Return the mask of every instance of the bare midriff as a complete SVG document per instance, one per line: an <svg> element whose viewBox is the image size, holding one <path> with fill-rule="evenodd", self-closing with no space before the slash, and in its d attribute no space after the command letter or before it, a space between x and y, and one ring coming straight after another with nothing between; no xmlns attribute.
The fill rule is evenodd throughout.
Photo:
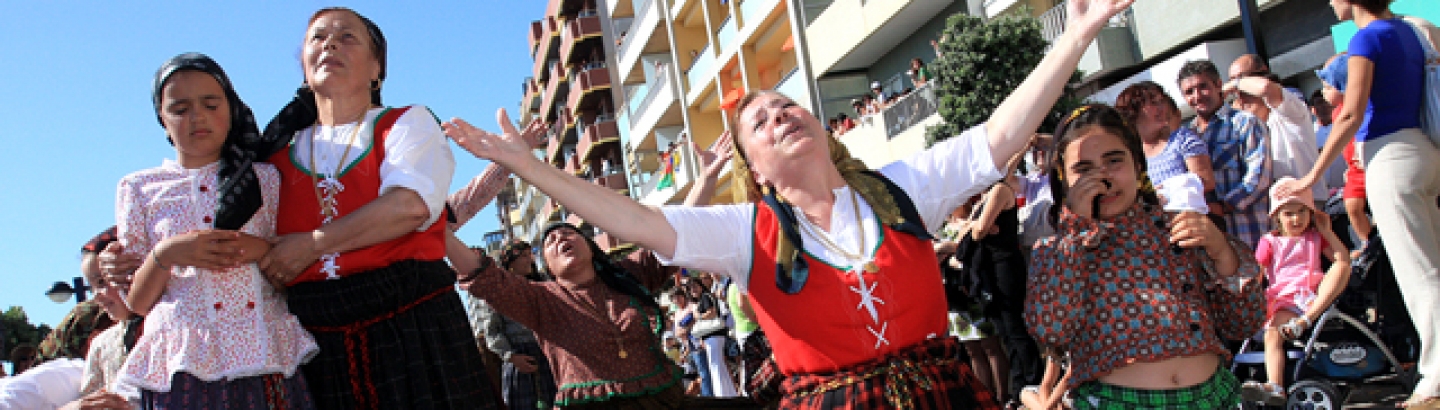
<svg viewBox="0 0 1440 410"><path fill-rule="evenodd" d="M1219 367L1220 356L1211 352L1197 355L1173 358L1155 362L1136 362L1116 369L1098 380L1103 383L1116 386L1137 389L1154 390L1180 389L1194 386L1208 381Z"/></svg>

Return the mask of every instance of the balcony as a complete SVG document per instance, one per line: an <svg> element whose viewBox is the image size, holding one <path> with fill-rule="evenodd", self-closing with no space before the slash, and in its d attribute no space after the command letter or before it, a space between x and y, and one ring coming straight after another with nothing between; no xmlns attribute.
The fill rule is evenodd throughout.
<svg viewBox="0 0 1440 410"><path fill-rule="evenodd" d="M674 85L674 70L669 64L662 69L658 71L653 83L645 86L646 89L638 90L627 103L625 112L630 120L628 125L622 122L621 126L629 126L628 130L631 136L639 136L640 138L630 140L626 148L633 151L651 137L651 131L660 125L677 124L682 123L683 119L678 108L679 95L678 90Z"/></svg>
<svg viewBox="0 0 1440 410"><path fill-rule="evenodd" d="M660 163L655 171L649 173L648 181L641 187L637 197L643 205L658 206L669 203L679 193L681 189L694 180L698 173L694 154L687 142L683 140L676 142L672 154L678 156L675 166L672 186L660 188L659 184L663 178L664 164Z"/></svg>
<svg viewBox="0 0 1440 410"><path fill-rule="evenodd" d="M735 42L738 33L737 32L735 18L729 16L721 25L719 31L715 34L719 52L724 53L730 51Z"/></svg>
<svg viewBox="0 0 1440 410"><path fill-rule="evenodd" d="M740 22L744 28L749 28L763 22L766 18L778 5L778 0L745 0L739 4Z"/></svg>
<svg viewBox="0 0 1440 410"><path fill-rule="evenodd" d="M565 72L558 63L553 63L550 68L551 78L547 84L539 111L545 114L544 120L551 123L556 117L555 103L562 98L568 98L569 87Z"/></svg>
<svg viewBox="0 0 1440 410"><path fill-rule="evenodd" d="M691 93L696 89L703 89L706 81L713 80L713 67L715 60L714 54L711 50L708 43L698 54L692 63L690 68L686 73L688 89Z"/></svg>
<svg viewBox="0 0 1440 410"><path fill-rule="evenodd" d="M620 172L614 172L608 175L599 176L594 178L593 182L600 186L619 192L623 195L628 193L628 184L624 174Z"/></svg>
<svg viewBox="0 0 1440 410"><path fill-rule="evenodd" d="M553 17L545 17L547 18L537 21L541 27L540 37L536 39L536 43L532 47L531 54L534 59L532 70L533 76L543 82L548 80L548 69L551 56L558 52L558 44L557 39L560 31L559 22Z"/></svg>
<svg viewBox="0 0 1440 410"><path fill-rule="evenodd" d="M813 18L804 29L810 41L806 43L811 62L810 66L817 77L829 73L863 69L873 66L883 57L896 49L903 41L916 33L922 23L930 20L945 10L952 2L924 0L898 0L882 1L836 0L823 2L806 0L806 12L810 13L811 3L825 6L818 14L807 14L807 18Z"/></svg>
<svg viewBox="0 0 1440 410"><path fill-rule="evenodd" d="M590 56L586 53L592 51L600 53L599 47L604 47L599 40L602 36L603 30L600 16L573 19L567 23L561 41L560 52L564 63L568 65L577 63L584 60Z"/></svg>
<svg viewBox="0 0 1440 410"><path fill-rule="evenodd" d="M608 93L600 92L609 90L611 86L609 71L603 64L596 64L591 68L578 72L573 80L573 85L566 105L576 112L587 112L600 104L604 99L608 97Z"/></svg>
<svg viewBox="0 0 1440 410"><path fill-rule="evenodd" d="M892 139L917 124L936 113L938 106L938 102L932 82L924 85L892 103L882 111L887 139Z"/></svg>
<svg viewBox="0 0 1440 410"><path fill-rule="evenodd" d="M532 21L528 38L532 59L535 55L535 51L542 39L548 36L546 29L545 20Z"/></svg>
<svg viewBox="0 0 1440 410"><path fill-rule="evenodd" d="M1100 32L1081 57L1077 69L1085 73L1087 78L1105 72L1133 65L1140 62L1139 51L1134 21L1134 9L1130 8L1111 18L1108 25ZM1042 34L1048 43L1063 34L1067 20L1066 3L1062 2L1041 15Z"/></svg>
<svg viewBox="0 0 1440 410"><path fill-rule="evenodd" d="M524 91L524 95L521 106L528 112L538 112L542 102L542 96L541 89L536 81L532 78L526 78L522 85Z"/></svg>
<svg viewBox="0 0 1440 410"><path fill-rule="evenodd" d="M602 152L601 148L611 143L618 142L619 138L619 130L615 120L612 115L611 118L596 122L586 126L579 139L577 145L577 151L581 160L588 162L593 160L592 155Z"/></svg>
<svg viewBox="0 0 1440 410"><path fill-rule="evenodd" d="M560 131L564 128L562 124L553 124L547 132L546 143L546 152L545 161L551 163L557 163L564 144L562 137L564 134Z"/></svg>
<svg viewBox="0 0 1440 410"><path fill-rule="evenodd" d="M791 70L788 74L784 75L781 79L775 86L773 90L782 94L813 111L814 107L809 107L809 88L805 77L798 74L800 69L796 68Z"/></svg>
<svg viewBox="0 0 1440 410"><path fill-rule="evenodd" d="M626 78L635 67L641 55L645 53L645 49L650 47L649 43L656 34L660 20L660 7L656 2L665 0L636 0L643 3L637 3L636 13L628 34L624 38L617 51L617 60L621 68L621 78ZM663 36L657 43L666 41Z"/></svg>
<svg viewBox="0 0 1440 410"><path fill-rule="evenodd" d="M565 165L564 170L568 173L572 175L580 175L582 170L579 155L571 154L565 159Z"/></svg>

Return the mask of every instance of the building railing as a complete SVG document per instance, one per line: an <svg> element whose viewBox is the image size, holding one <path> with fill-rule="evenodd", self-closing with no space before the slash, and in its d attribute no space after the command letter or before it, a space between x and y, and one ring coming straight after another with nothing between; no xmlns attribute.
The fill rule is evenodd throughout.
<svg viewBox="0 0 1440 410"><path fill-rule="evenodd" d="M698 172L694 154L688 142L688 135L676 140L671 155L679 155L674 171L673 185L664 189L671 190L677 190L694 179ZM658 185L663 178L664 163L660 163L654 171L643 174L650 178L638 188L636 199L643 199L659 190ZM656 151L657 155L665 151Z"/></svg>
<svg viewBox="0 0 1440 410"><path fill-rule="evenodd" d="M1063 34L1068 17L1067 15L1066 2L1063 1L1045 12L1039 17L1042 27L1042 35L1047 43L1051 43L1062 34Z"/></svg>
<svg viewBox="0 0 1440 410"><path fill-rule="evenodd" d="M631 106L635 110L630 114L635 115L642 115L647 111L648 107L657 97L659 93L667 83L670 76L670 67L668 63L661 67L656 69L653 84L649 84L645 94L638 106Z"/></svg>
<svg viewBox="0 0 1440 410"><path fill-rule="evenodd" d="M776 0L745 0L739 4L739 10L741 22L747 28L761 22L760 17L766 14L776 6Z"/></svg>
<svg viewBox="0 0 1440 410"><path fill-rule="evenodd" d="M642 21L653 5L654 0L636 0L641 2L639 6L634 9L638 12L635 13L630 27L618 48L617 53L618 56L625 56L627 51L635 43L645 43L648 39L641 38L635 33L627 33L630 31L636 31L637 25Z"/></svg>
<svg viewBox="0 0 1440 410"><path fill-rule="evenodd" d="M733 16L725 18L727 19L722 23L718 32L716 35L716 39L718 46L718 51L723 52L729 50L730 46L734 41L738 34L735 18Z"/></svg>
<svg viewBox="0 0 1440 410"><path fill-rule="evenodd" d="M902 97L890 103L882 112L886 129L887 139L891 139L936 113L938 108L938 103L932 81L912 91L909 95Z"/></svg>
<svg viewBox="0 0 1440 410"><path fill-rule="evenodd" d="M802 0L803 13L806 20L805 24L807 27L812 23L831 6L834 0Z"/></svg>
<svg viewBox="0 0 1440 410"><path fill-rule="evenodd" d="M792 99L799 101L809 101L808 90L805 86L806 81L803 77L798 75L800 69L796 68L783 76L780 81L776 83L774 90Z"/></svg>
<svg viewBox="0 0 1440 410"><path fill-rule="evenodd" d="M710 68L713 64L715 59L713 54L710 49L710 45L707 44L704 48L700 50L692 63L690 68L686 73L688 84L690 88L695 88L703 78L698 78L710 73Z"/></svg>

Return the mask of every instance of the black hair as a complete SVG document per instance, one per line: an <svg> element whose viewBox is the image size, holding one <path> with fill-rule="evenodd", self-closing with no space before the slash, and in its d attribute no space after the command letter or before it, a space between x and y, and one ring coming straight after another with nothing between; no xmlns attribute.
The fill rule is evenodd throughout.
<svg viewBox="0 0 1440 410"><path fill-rule="evenodd" d="M1158 205L1159 201L1149 180L1147 169L1148 165L1144 154L1143 145L1137 131L1123 119L1119 111L1105 104L1087 104L1075 110L1056 130L1054 145L1047 158L1051 168L1048 176L1055 205L1050 208L1049 215L1052 224L1058 224L1061 209L1064 205L1068 187L1065 180L1064 161L1064 153L1068 145L1083 135L1082 130L1091 127L1098 127L1120 138L1123 144L1130 153L1136 169L1139 192L1136 200L1153 205Z"/></svg>
<svg viewBox="0 0 1440 410"><path fill-rule="evenodd" d="M636 278L608 256L591 237L578 227L569 223L557 222L548 226L536 240L543 244L546 237L552 232L558 229L569 229L578 233L587 244L591 252L591 261L597 278L612 290L634 297L641 305L659 309L656 299ZM554 277L553 272L549 272L548 276ZM547 270L551 268L547 262L546 266Z"/></svg>
<svg viewBox="0 0 1440 410"><path fill-rule="evenodd" d="M1221 77L1217 68L1210 60L1192 60L1185 63L1180 69L1177 78L1177 84L1191 77L1198 75L1204 75L1215 82L1219 82Z"/></svg>
<svg viewBox="0 0 1440 410"><path fill-rule="evenodd" d="M1393 0L1350 0L1349 2L1353 5L1361 8L1373 14L1381 14L1388 9Z"/></svg>

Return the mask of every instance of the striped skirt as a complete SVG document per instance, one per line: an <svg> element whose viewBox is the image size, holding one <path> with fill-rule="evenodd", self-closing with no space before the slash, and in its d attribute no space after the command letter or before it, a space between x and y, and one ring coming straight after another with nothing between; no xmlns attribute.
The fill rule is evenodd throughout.
<svg viewBox="0 0 1440 410"><path fill-rule="evenodd" d="M531 342L513 343L514 354L521 354L530 356L534 358L538 369L530 373L522 373L511 363L504 363L502 373L503 392L507 408L514 410L548 409L553 407L557 390L557 386L549 364L546 357L538 344Z"/></svg>
<svg viewBox="0 0 1440 410"><path fill-rule="evenodd" d="M478 344L454 287L455 274L443 261L406 261L335 280L301 283L289 288L287 295L290 310L313 335L320 348L319 356L302 367L317 408L328 409L493 409L498 407L483 365Z"/></svg>

